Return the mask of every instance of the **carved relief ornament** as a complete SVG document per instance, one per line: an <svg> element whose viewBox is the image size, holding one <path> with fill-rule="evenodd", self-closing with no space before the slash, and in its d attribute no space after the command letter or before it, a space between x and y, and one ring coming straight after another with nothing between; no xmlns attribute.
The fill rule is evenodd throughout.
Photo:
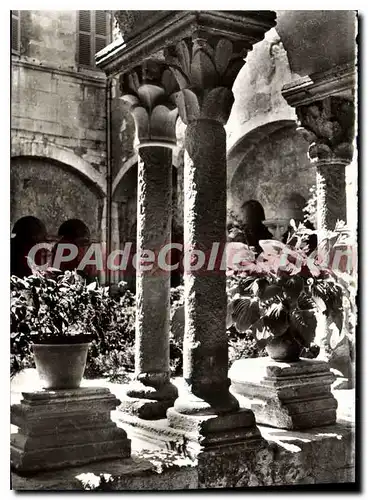
<svg viewBox="0 0 368 500"><path fill-rule="evenodd" d="M354 149L353 144L355 133L355 113L354 102L343 97L335 96L330 96L307 105L299 106L296 110L300 126L299 130L310 143L308 154L311 161L330 160L337 160L347 164L351 161Z"/></svg>
<svg viewBox="0 0 368 500"><path fill-rule="evenodd" d="M175 45L165 49L165 60L177 82L180 89L174 96L182 121L187 124L193 120L204 118L215 120L225 125L229 117L234 100L232 89L233 83L244 63L244 59L249 48L243 49L236 48L236 43L226 38L219 38L215 39L194 34L192 39L186 38Z"/></svg>

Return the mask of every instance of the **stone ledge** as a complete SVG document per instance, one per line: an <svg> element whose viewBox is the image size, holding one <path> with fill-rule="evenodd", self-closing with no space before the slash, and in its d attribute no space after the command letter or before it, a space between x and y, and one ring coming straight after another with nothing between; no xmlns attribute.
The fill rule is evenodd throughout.
<svg viewBox="0 0 368 500"><path fill-rule="evenodd" d="M353 430L342 423L306 431L289 431L259 426L260 431L267 444L264 448L252 451L232 448L221 454L206 452L201 460L193 461L173 451L158 449L150 451L144 450L136 451L131 458L102 462L24 477L12 473L12 489L19 491L46 490L145 491L162 491L213 488L229 488L338 483L350 483L353 490L355 478L353 444ZM149 423L163 430L165 426L165 420ZM125 425L135 450L137 445L130 429Z"/></svg>
<svg viewBox="0 0 368 500"><path fill-rule="evenodd" d="M74 491L91 490L97 491L126 490L134 491L141 490L149 491L158 490L193 489L197 487L197 470L193 467L180 467L174 463L177 455L170 460L167 453L159 453L155 455L148 454L150 460L134 456L125 459L108 461L70 468L53 472L38 473L30 476L21 476L15 473L11 475L11 486L13 490L19 491L42 490Z"/></svg>
<svg viewBox="0 0 368 500"><path fill-rule="evenodd" d="M164 456L170 456L170 452L163 450L157 450L157 444L152 443L152 451L142 452L142 447L135 437L132 441L132 458L112 460L24 477L12 473L12 488L19 491L86 490L94 489L99 490L105 489L126 491L181 490L211 487L221 487L227 484L233 487L271 486L339 483L342 488L355 489L354 478L354 418L355 390L337 390L333 392L339 404L337 411L338 419L337 424L305 431L292 431L262 426L258 426L263 438L268 442L267 448L260 451L259 455L252 458L249 454L239 459L250 466L221 477L206 479L203 467L199 477L198 466L180 466L181 462L177 460L178 454L173 451L171 463ZM37 390L37 385L32 378L33 370L28 370L17 384L12 383L12 403L19 403L21 390ZM155 421L144 421L147 428L156 427L168 442L177 440L175 433L169 432L166 419ZM113 384L105 380L83 381L84 386L106 386L119 398L124 387L120 384ZM224 455L220 455L218 466L230 464ZM132 438L131 426L117 422L122 426ZM108 483L104 486L99 482L101 473ZM213 464L212 471L216 464L216 458L209 456ZM180 393L181 378L173 381L178 385ZM116 412L112 412L112 419L116 421ZM161 466L165 470L161 473L157 472ZM81 474L89 474L81 479ZM116 480L110 483L111 476Z"/></svg>

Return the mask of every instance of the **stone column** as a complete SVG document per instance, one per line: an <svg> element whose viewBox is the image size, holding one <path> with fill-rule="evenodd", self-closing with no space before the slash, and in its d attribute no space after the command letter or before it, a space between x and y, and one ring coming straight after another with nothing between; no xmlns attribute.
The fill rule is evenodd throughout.
<svg viewBox="0 0 368 500"><path fill-rule="evenodd" d="M297 113L302 132L310 144L308 154L312 164L316 165L317 209L317 228L322 231L334 229L337 221L342 220L346 222L346 195L345 168L352 161L353 149L352 142L354 138L354 103L346 98L338 96L331 96L297 108Z"/></svg>
<svg viewBox="0 0 368 500"><path fill-rule="evenodd" d="M283 95L289 104L296 108L300 131L309 143L308 155L312 164L316 167L317 209L317 226L320 241L326 231L335 229L337 220L347 221L347 203L345 174L346 168L352 161L354 150L353 143L355 135L355 115L354 92L356 73L354 65L346 65L327 72L306 77L283 88ZM329 346L331 334L328 327L328 321L323 315L320 319L317 331L316 342L320 345L321 351L318 358L328 360L331 367L335 367L349 379L349 385L352 379L352 372L349 343L347 337L332 353Z"/></svg>
<svg viewBox="0 0 368 500"><path fill-rule="evenodd" d="M136 146L139 155L138 166L136 287L137 308L136 313L135 379L127 390L127 397L121 408L125 411L146 419L164 418L168 407L172 406L177 395L177 389L170 381L169 356L170 282L170 272L159 267L158 260L158 252L171 241L172 195L172 148L176 147L175 126L177 111L168 102L161 80L163 72L158 64L148 61L134 71L121 77L121 88L124 100L130 102L136 128Z"/></svg>
<svg viewBox="0 0 368 500"><path fill-rule="evenodd" d="M184 344L183 374L188 390L187 395L176 401L175 408L181 413L213 413L214 409L222 411L230 411L238 408L237 400L229 393L229 383L227 375L228 365L228 352L225 321L227 304L225 270L217 268L207 273L205 267L196 271L184 270L186 320ZM226 135L223 124L216 120L199 118L188 123L185 136L184 193L184 231L185 253L194 250L203 251L207 261L214 243L220 243L220 249L226 237Z"/></svg>
<svg viewBox="0 0 368 500"><path fill-rule="evenodd" d="M220 268L220 258L212 269L206 266L214 244L223 249L226 238L226 133L224 127L229 117L233 102L232 84L238 72L243 65L245 52L235 52L233 43L225 39L208 39L196 32L190 40L184 40L168 50L166 59L181 88L175 97L181 119L186 125L184 144L185 149L184 172L184 248L186 265L184 271L185 303L185 326L183 364L184 388L174 406L167 411L169 426L193 433L192 443L187 446L188 451L204 447L206 442L218 445L223 438L223 432L227 433L227 442L246 442L246 437L256 441L260 438L252 411L240 409L238 401L229 391L230 381L228 377L228 349L226 329L227 298L226 293L226 270ZM202 251L205 257L205 265L194 271L188 268L189 261L194 262L187 255L194 251Z"/></svg>
<svg viewBox="0 0 368 500"><path fill-rule="evenodd" d="M355 115L353 101L340 96L330 96L306 105L297 107L297 113L303 133L310 143L308 154L311 161L316 167L317 219L317 228L320 232L320 239L326 231L335 229L336 221L341 220L346 222L346 194L345 167L350 164L353 156L354 122ZM321 349L319 358L328 361L331 367L338 369L348 380L350 385L352 380L352 372L349 343L346 337L339 346L331 352L330 345L331 332L328 326L329 320L322 316L319 321L319 328L317 328L316 341Z"/></svg>
<svg viewBox="0 0 368 500"><path fill-rule="evenodd" d="M100 225L100 250L101 250L100 254L102 258L102 262L97 266L97 270L96 274L100 285L102 286L106 285L108 272L106 268L106 263L107 241L107 225L108 221L107 216L108 211L107 204L107 197L104 197L103 201L102 214Z"/></svg>
<svg viewBox="0 0 368 500"><path fill-rule="evenodd" d="M117 72L129 72L133 66L153 55L171 70L163 73L162 83L168 93L174 96L182 120L187 126L186 136L185 195L185 238L193 250L200 249L205 252L212 248L212 243L225 245L226 207L226 138L224 126L228 119L233 102L232 86L247 53L276 23L274 11L168 11L136 17L126 10L118 13L119 24L124 34L124 43L105 48L97 57L97 65L111 75ZM207 272L189 273L185 276L186 302L186 329L184 343L184 367L186 388L167 413L170 432L184 433L184 438L192 443L184 448L196 450L208 445L215 449L220 445L222 454L236 443L241 455L251 441L259 446L260 434L256 427L253 413L248 410L239 410L237 401L230 395L227 365L225 271L213 268ZM150 127L151 140L157 140ZM154 110L149 120L153 122Z"/></svg>

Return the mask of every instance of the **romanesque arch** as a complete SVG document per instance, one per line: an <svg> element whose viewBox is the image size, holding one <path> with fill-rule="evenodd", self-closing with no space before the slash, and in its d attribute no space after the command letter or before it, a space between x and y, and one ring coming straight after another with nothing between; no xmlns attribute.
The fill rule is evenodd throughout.
<svg viewBox="0 0 368 500"><path fill-rule="evenodd" d="M92 238L96 241L100 241L104 198L102 191L83 176L76 169L72 169L68 165L52 158L27 155L29 156L14 156L11 161L11 218L13 222L28 214L43 220L48 230L48 236L51 240L56 241L59 227L65 220L78 218L90 228Z"/></svg>
<svg viewBox="0 0 368 500"><path fill-rule="evenodd" d="M266 215L266 222L269 221L271 225L278 225L280 220L285 218L285 200L293 191L306 200L309 196L309 188L315 183L315 171L310 164L307 154L308 144L299 133L295 122L290 120L282 120L267 123L251 131L242 138L230 152L228 159L228 207L237 212L245 201L249 199L257 199L263 205Z"/></svg>
<svg viewBox="0 0 368 500"><path fill-rule="evenodd" d="M136 165L138 161L138 156L136 152L126 160L121 167L118 172L113 181L112 186L112 194L114 194L121 181L130 169ZM173 166L177 168L179 163L179 156L177 152L173 152L173 158L172 162Z"/></svg>
<svg viewBox="0 0 368 500"><path fill-rule="evenodd" d="M96 188L101 196L106 196L106 180L104 176L98 172L86 161L71 151L60 147L49 142L42 142L22 140L18 140L16 139L12 139L11 150L11 157L36 157L54 160L63 164L75 171L84 178Z"/></svg>
<svg viewBox="0 0 368 500"><path fill-rule="evenodd" d="M77 256L72 260L61 263L60 267L63 271L76 269L78 266L89 247L91 240L90 230L80 219L70 219L62 223L58 231L59 241L58 239L58 244L68 244L74 245L77 249ZM86 268L81 271L85 277L92 276L97 274L96 270L87 266ZM57 247L55 244L54 255Z"/></svg>
<svg viewBox="0 0 368 500"><path fill-rule="evenodd" d="M228 152L227 159L227 174L228 186L229 186L235 173L239 166L251 151L255 149L261 141L270 136L279 130L287 127L291 128L295 126L295 120L279 120L275 121L270 121L262 125L251 130L242 136L231 148Z"/></svg>

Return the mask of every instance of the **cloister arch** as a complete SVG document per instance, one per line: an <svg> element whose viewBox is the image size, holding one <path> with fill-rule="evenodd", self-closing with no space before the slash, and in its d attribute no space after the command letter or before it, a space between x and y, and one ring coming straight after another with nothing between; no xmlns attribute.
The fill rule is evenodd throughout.
<svg viewBox="0 0 368 500"><path fill-rule="evenodd" d="M296 123L290 119L270 122L249 132L233 147L228 157L228 207L238 214L243 202L249 199L257 199L263 205L266 215L266 220L276 221L281 218L285 218L285 198L294 192L307 199L309 195L309 189L315 182L315 169L311 165L307 155L308 143L297 131Z"/></svg>
<svg viewBox="0 0 368 500"><path fill-rule="evenodd" d="M77 218L84 222L89 228L93 239L99 242L101 235L101 224L103 213L104 198L102 191L69 165L51 158L27 155L29 156L13 156L11 160L11 219L14 221L26 215L32 215L44 221L48 231L48 236L53 240L57 239L59 226L66 220Z"/></svg>
<svg viewBox="0 0 368 500"><path fill-rule="evenodd" d="M138 162L138 155L139 154L135 153L127 159L122 165L115 177L112 184L112 196L114 194L121 181L131 168L135 166ZM178 168L179 160L178 154L175 150L173 153L172 164L174 167Z"/></svg>
<svg viewBox="0 0 368 500"><path fill-rule="evenodd" d="M227 155L227 177L228 187L231 183L234 175L239 166L247 155L258 146L260 141L270 136L277 131L283 128L287 127L291 128L295 126L295 120L279 120L275 121L270 121L260 126L253 129L244 135L232 146Z"/></svg>
<svg viewBox="0 0 368 500"><path fill-rule="evenodd" d="M86 161L71 151L49 142L43 142L22 140L14 138L16 139L12 139L11 150L11 158L22 157L34 157L54 160L61 163L76 172L95 188L101 197L106 195L106 180L104 176L98 172Z"/></svg>

